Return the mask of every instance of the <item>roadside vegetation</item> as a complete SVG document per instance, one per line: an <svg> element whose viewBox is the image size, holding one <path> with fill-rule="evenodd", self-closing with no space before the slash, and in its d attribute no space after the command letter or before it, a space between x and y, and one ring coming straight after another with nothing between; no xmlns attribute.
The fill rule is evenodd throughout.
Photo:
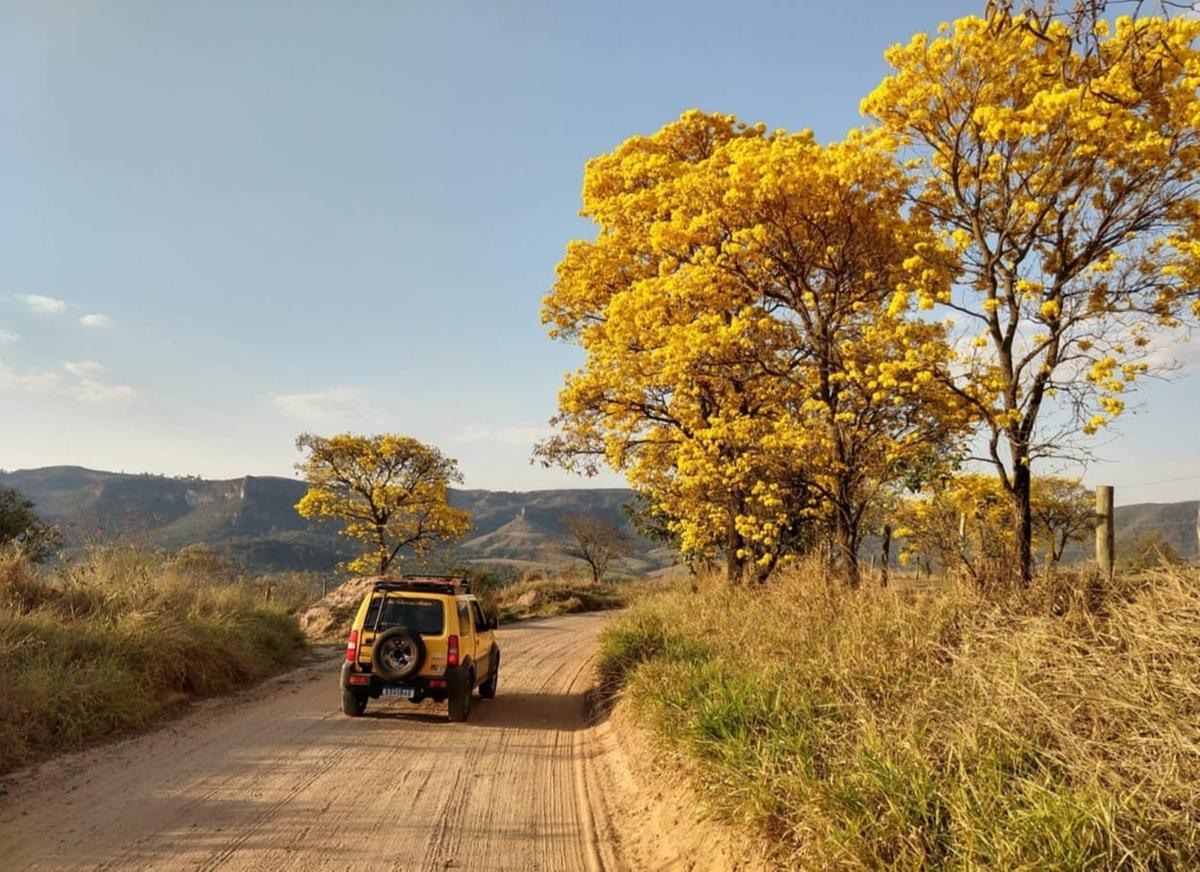
<svg viewBox="0 0 1200 872"><path fill-rule="evenodd" d="M487 613L497 615L501 624L524 619L621 608L628 604L636 588L633 582L623 580L598 582L573 574L548 578L535 574L511 584L502 586L477 585L477 593Z"/></svg>
<svg viewBox="0 0 1200 872"><path fill-rule="evenodd" d="M1100 575L1061 573L1039 577L1030 588L984 598L973 585L921 593L901 586L852 589L830 582L818 564L783 571L763 589L734 589L714 578L646 597L604 631L600 667L602 679L690 770L709 809L722 819L760 831L779 863L801 868L1195 868L1200 861L1200 571L1173 567L1107 582Z"/></svg>
<svg viewBox="0 0 1200 872"><path fill-rule="evenodd" d="M299 661L308 649L294 613L311 595L312 581L303 575L282 575L253 580L228 577L229 567L204 549L188 549L174 559L124 547L95 548L75 561L52 569L36 565L17 547L0 548L0 772L34 761L48 753L70 749L122 730L144 727L190 698L233 691Z"/></svg>

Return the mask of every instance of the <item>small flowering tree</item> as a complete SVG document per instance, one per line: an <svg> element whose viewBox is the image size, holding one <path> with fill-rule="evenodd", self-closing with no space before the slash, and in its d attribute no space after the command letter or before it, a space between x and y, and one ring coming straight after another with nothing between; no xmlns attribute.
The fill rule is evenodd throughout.
<svg viewBox="0 0 1200 872"><path fill-rule="evenodd" d="M449 485L462 480L455 460L444 456L439 449L407 436L388 434L368 436L341 434L329 437L303 433L295 442L306 458L297 466L309 488L295 508L303 518L336 520L343 524L342 535L364 544L366 550L347 566L352 572L384 574L406 550L421 556L437 545L462 538L471 528L471 514L448 505Z"/></svg>

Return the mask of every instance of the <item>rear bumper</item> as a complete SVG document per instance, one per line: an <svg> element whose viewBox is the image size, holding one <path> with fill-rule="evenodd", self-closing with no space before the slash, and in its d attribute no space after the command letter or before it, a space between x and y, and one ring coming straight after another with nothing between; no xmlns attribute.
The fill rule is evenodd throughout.
<svg viewBox="0 0 1200 872"><path fill-rule="evenodd" d="M416 702L428 697L444 698L453 689L459 687L460 683L467 680L467 672L461 667L447 667L445 676L426 676L420 675L398 682L385 681L370 671L361 671L363 667L356 668L356 663L344 661L341 670L341 687L345 690L364 692L374 699L381 695L384 687L412 687L415 693L412 701Z"/></svg>

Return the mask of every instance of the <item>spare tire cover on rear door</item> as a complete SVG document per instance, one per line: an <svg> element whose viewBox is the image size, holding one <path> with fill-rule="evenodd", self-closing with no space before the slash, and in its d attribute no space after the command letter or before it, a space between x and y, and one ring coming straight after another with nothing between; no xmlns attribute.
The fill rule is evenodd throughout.
<svg viewBox="0 0 1200 872"><path fill-rule="evenodd" d="M379 677L387 681L402 681L417 674L425 658L425 648L420 635L404 627L392 627L379 634L372 643L372 663L374 671Z"/></svg>

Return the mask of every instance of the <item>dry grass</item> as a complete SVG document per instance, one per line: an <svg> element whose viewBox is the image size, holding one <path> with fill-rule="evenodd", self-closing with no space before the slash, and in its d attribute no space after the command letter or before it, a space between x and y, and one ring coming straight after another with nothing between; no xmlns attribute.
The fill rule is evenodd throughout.
<svg viewBox="0 0 1200 872"><path fill-rule="evenodd" d="M1169 569L1110 585L1088 576L1060 575L998 601L961 588L938 592L845 590L799 569L762 590L732 592L716 579L646 598L608 630L603 640L602 675L611 686L621 686L635 712L688 762L711 809L728 819L757 827L772 841L783 864L803 868L1193 868L1200 864L1200 595L1200 572Z"/></svg>
<svg viewBox="0 0 1200 872"><path fill-rule="evenodd" d="M96 551L53 574L32 566L15 553L0 551L0 772L25 763L47 752L73 748L116 731L144 726L189 697L229 691L297 661L306 649L293 612L304 586L300 580L219 583L133 549L113 548ZM270 604L265 602L267 583L273 587Z"/></svg>

